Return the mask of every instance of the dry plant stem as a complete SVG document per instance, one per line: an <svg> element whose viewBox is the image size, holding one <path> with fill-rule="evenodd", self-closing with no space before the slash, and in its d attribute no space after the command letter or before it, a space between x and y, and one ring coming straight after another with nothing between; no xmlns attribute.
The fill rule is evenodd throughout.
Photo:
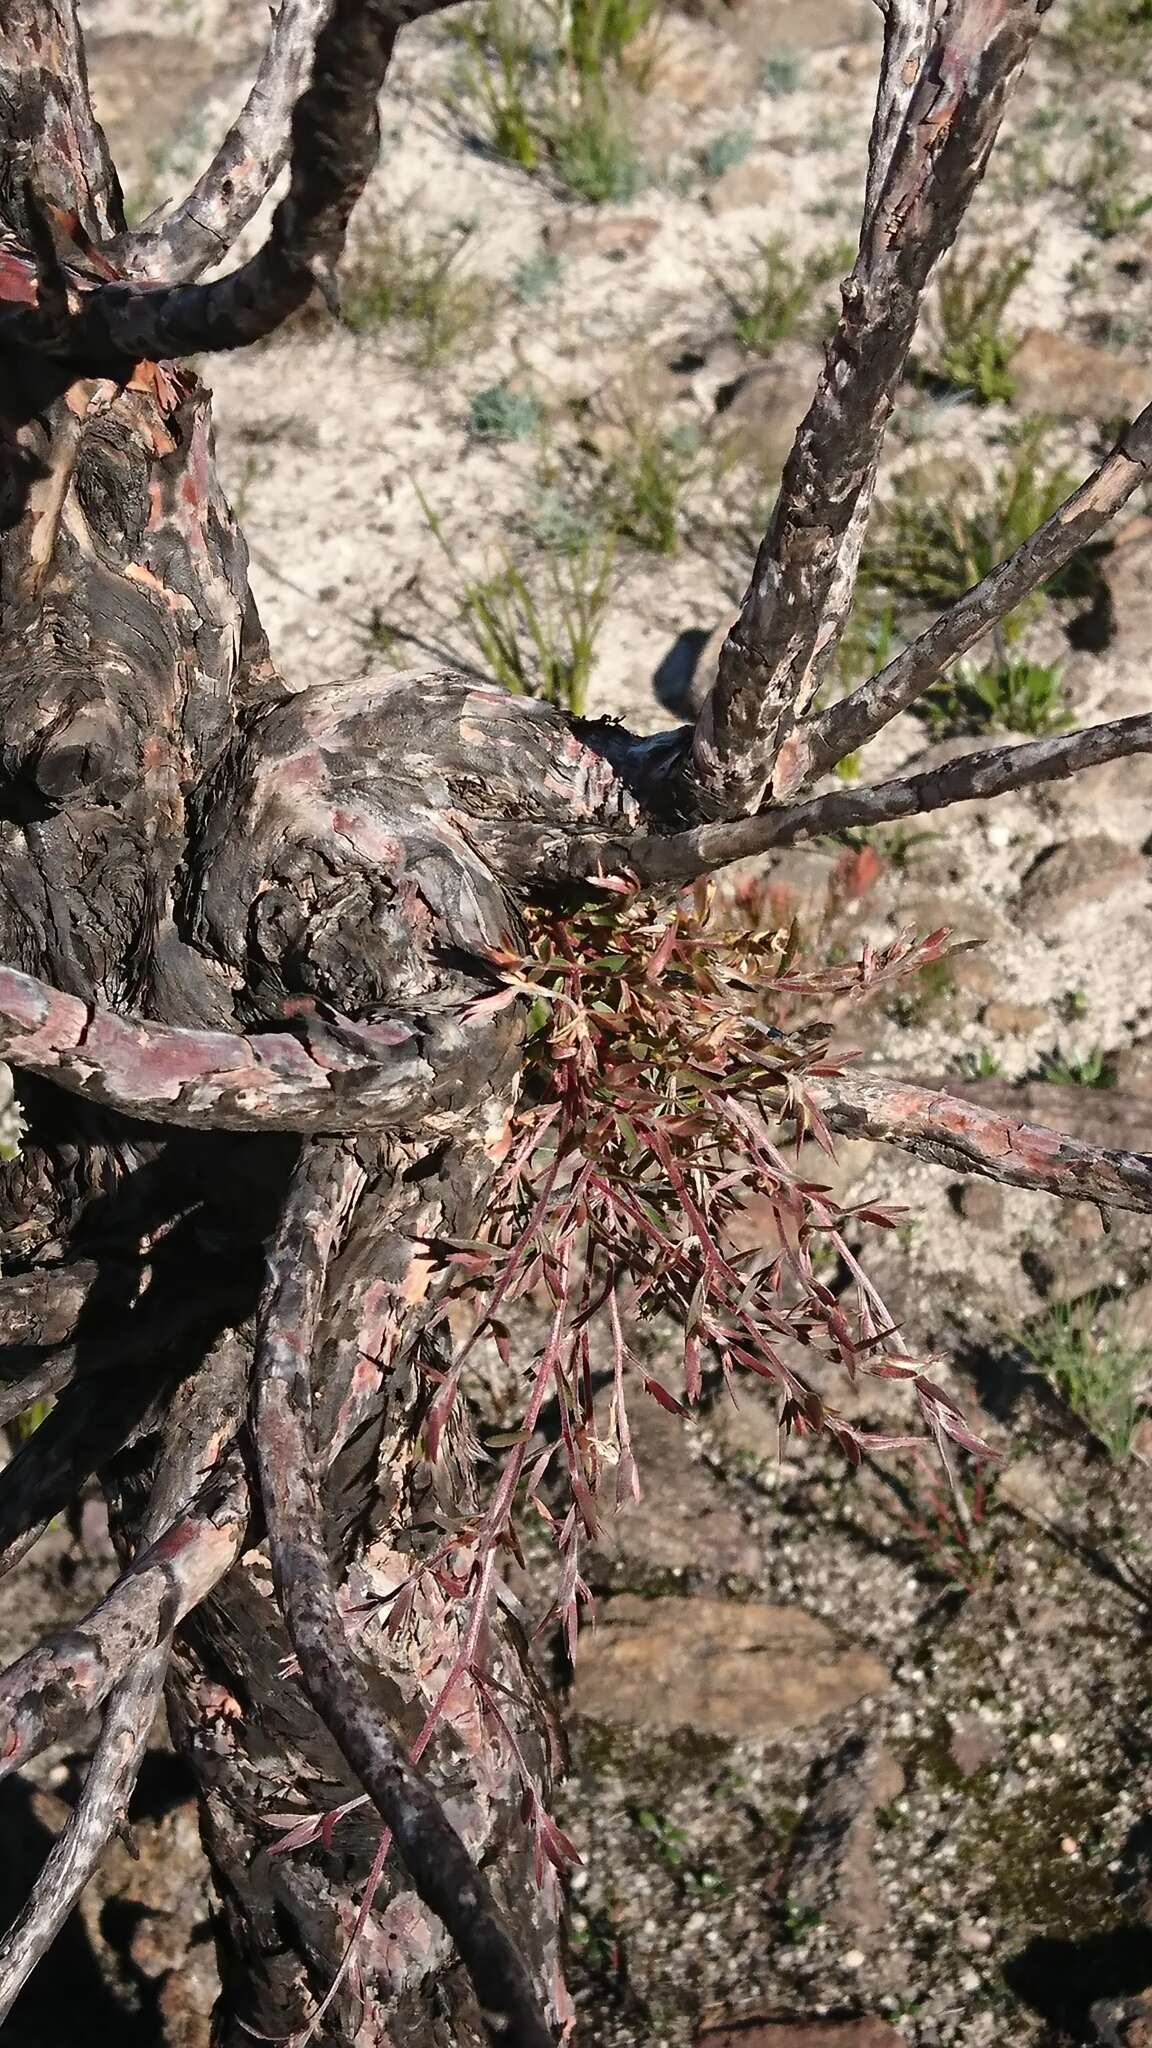
<svg viewBox="0 0 1152 2048"><path fill-rule="evenodd" d="M949 1169L1067 1198L1143 1212L1152 1211L1152 1157L1094 1146L920 1085L847 1070L836 1077L806 1077L805 1089L834 1132L894 1144Z"/></svg>
<svg viewBox="0 0 1152 2048"><path fill-rule="evenodd" d="M388 1826L419 1897L443 1922L465 1964L493 2039L512 2048L553 2048L553 2037L541 2014L531 1978L503 1923L490 1888L372 1697L363 1667L352 1653L329 1561L329 1536L321 1489L322 1456L313 1436L311 1357L328 1265L345 1215L354 1204L364 1175L353 1157L338 1145L322 1141L307 1147L295 1174L269 1264L255 1359L253 1429L274 1582L300 1667L301 1680L318 1713Z"/></svg>
<svg viewBox="0 0 1152 2048"><path fill-rule="evenodd" d="M1037 32L1047 0L950 0L932 35L911 92L907 70L924 44L921 0L891 0L872 145L873 172L857 263L843 290L843 308L812 405L799 430L742 608L722 650L716 682L697 723L688 771L695 808L706 817L735 817L757 810L767 789L783 800L800 786L792 732L801 725L848 616L883 437L933 265L950 245L983 170L1006 103Z"/></svg>
<svg viewBox="0 0 1152 2048"><path fill-rule="evenodd" d="M209 1593L239 1556L248 1520L248 1492L239 1455L229 1449L189 1504L83 1619L25 1654L0 1675L0 1779L20 1768L51 1743L79 1727L135 1662L167 1639L178 1621Z"/></svg>
<svg viewBox="0 0 1152 2048"><path fill-rule="evenodd" d="M820 774L863 745L925 692L941 673L1037 587L1056 574L1124 504L1152 470L1152 404L1127 427L1102 465L1021 547L953 605L886 668L821 714L796 740L796 772L802 781Z"/></svg>
<svg viewBox="0 0 1152 2048"><path fill-rule="evenodd" d="M311 84L296 106L292 122L292 175L289 191L276 210L268 243L242 268L212 283L145 287L105 283L79 293L68 319L54 318L49 308L0 307L0 338L95 369L246 345L271 333L304 305L316 288L333 297L335 268L343 249L349 218L376 162L379 132L376 105L399 29L406 20L437 11L450 0L337 0L317 39Z"/></svg>
<svg viewBox="0 0 1152 2048"><path fill-rule="evenodd" d="M281 0L265 52L245 105L210 163L186 198L155 227L137 230L108 251L129 276L162 283L192 281L204 268L221 261L260 206L288 159L292 109L310 74L316 33L329 10L330 0Z"/></svg>
<svg viewBox="0 0 1152 2048"><path fill-rule="evenodd" d="M0 1941L0 2024L6 2018L19 1991L51 1944L96 1869L115 1829L123 1823L146 1750L162 1690L171 1644L170 1633L148 1651L115 1683L107 1699L101 1730L80 1797L42 1867L27 1906ZM213 1450L242 1392L244 1353L237 1339L229 1333L200 1372L180 1390L172 1406L164 1450L142 1527L142 1542L152 1543L192 1500L213 1460Z"/></svg>

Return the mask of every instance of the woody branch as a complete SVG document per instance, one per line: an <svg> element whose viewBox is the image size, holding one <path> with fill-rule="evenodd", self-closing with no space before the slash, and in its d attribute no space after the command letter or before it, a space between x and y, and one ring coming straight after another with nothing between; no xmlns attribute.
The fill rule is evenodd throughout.
<svg viewBox="0 0 1152 2048"><path fill-rule="evenodd" d="M934 28L923 0L887 0L885 47L872 140L868 195L856 265L843 287L843 306L811 408L799 430L743 605L722 649L716 682L698 718L686 772L692 806L704 817L736 817L756 810L768 791L777 802L796 792L803 771L796 729L802 726L849 613L883 438L933 265L949 248L985 166L1006 102L1027 57L1049 0L950 0Z"/></svg>

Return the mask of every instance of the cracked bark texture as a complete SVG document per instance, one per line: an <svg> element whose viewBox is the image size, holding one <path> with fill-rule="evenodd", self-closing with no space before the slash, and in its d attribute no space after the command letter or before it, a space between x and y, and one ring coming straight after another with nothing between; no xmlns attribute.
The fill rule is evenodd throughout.
<svg viewBox="0 0 1152 2048"><path fill-rule="evenodd" d="M50 1005L82 1086L104 1011L131 1009L201 1049L247 1029L278 1039L291 1096L369 1093L369 1132L357 1139L363 1190L323 1294L315 1364L319 1430L332 1451L323 1486L345 1597L354 1607L385 1599L442 1538L442 1519L468 1503L468 1456L430 1472L419 1451L439 1287L429 1240L475 1233L514 1094L519 1023L512 1012L461 1024L468 1000L493 986L479 954L515 938L515 911L483 854L483 814L572 801L605 818L621 801L612 772L552 715L511 720L505 698L445 676L289 696L275 672L247 585L245 546L214 475L210 397L194 376L169 364L106 378L47 363L13 343L3 347L4 530L0 536L0 959L73 999ZM56 1408L53 1470L38 1456L8 1505L3 1538L17 1555L80 1473L98 1462L125 1560L149 1537L148 1496L162 1452L160 1391L192 1384L211 1345L228 1336L249 1355L262 1256L300 1145L258 1110L238 1136L204 1126L198 1097L178 1130L21 1076L30 1140L0 1180L0 1243L11 1370L65 1338L74 1379ZM357 1809L325 1840L271 1857L280 1817L342 1804L361 1790L299 1684L248 1501L245 1441L233 1418L220 1490L168 1528L151 1607L133 1600L81 1624L54 1710L78 1709L109 1690L150 1641L164 1642L188 1597L215 1588L178 1632L167 1695L174 1728L200 1786L205 1840L220 1895L224 1991L214 2030L219 2045L287 2035L306 2024L337 1969L380 1832L370 1807ZM89 110L71 5L17 0L0 27L0 291L27 304L42 221L30 221L24 180L31 177L70 278L92 275L91 246L123 231L118 188ZM321 2025L321 2041L460 2045L488 2039L468 1978L392 1857L351 1971ZM469 1849L491 1867L493 1887L548 2012L562 2011L556 1886L536 1889L518 1776L464 1687L431 1742L424 1767ZM353 1652L382 1711L403 1739L416 1736L458 1647L453 1605L424 1586L404 1627L390 1634L372 1614L354 1624ZM520 1633L497 1608L486 1654L523 1752L546 1784L552 1739ZM156 1346L121 1349L115 1402L89 1373L107 1360L122 1318L179 1265L209 1310ZM381 1131L380 1060L390 1057L398 1126ZM27 1728L16 1699L4 1746L11 1769ZM259 1072L231 1083L265 1104L277 1077ZM151 1052L130 1032L124 1070L139 1081ZM53 1037L46 1017L25 1016L29 1056ZM26 1707L36 1690L29 1669L8 1677Z"/></svg>

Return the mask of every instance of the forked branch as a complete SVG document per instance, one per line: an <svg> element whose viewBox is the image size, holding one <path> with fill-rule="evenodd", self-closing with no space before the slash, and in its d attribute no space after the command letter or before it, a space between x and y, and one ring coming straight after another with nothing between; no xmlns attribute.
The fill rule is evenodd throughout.
<svg viewBox="0 0 1152 2048"><path fill-rule="evenodd" d="M293 108L309 77L317 33L329 10L330 0L282 0L260 66L245 105L212 160L187 197L155 227L145 227L125 237L108 252L129 275L159 283L192 281L207 267L222 260L264 200L288 159Z"/></svg>
<svg viewBox="0 0 1152 2048"><path fill-rule="evenodd" d="M75 290L70 311L62 318L52 305L0 305L0 337L93 371L247 345L272 333L318 289L334 301L335 275L351 215L377 159L379 132L377 105L399 28L407 21L442 9L450 0L337 0L317 39L311 84L297 103L292 122L292 172L289 190L277 208L268 242L246 265L209 284L177 284L155 287L110 283Z"/></svg>
<svg viewBox="0 0 1152 2048"><path fill-rule="evenodd" d="M858 749L919 698L954 660L961 656L1035 589L1054 576L1117 512L1152 470L1152 403L1126 428L1105 461L1016 551L958 600L883 670L828 709L795 737L793 758L798 783L825 772L848 754Z"/></svg>
<svg viewBox="0 0 1152 2048"><path fill-rule="evenodd" d="M984 799L1065 778L1109 761L1152 751L1152 714L1142 714L1024 743L977 750L920 773L861 788L837 788L795 804L768 810L749 818L693 827L678 833L627 836L597 830L568 835L548 833L530 844L507 831L500 842L509 865L518 858L538 880L554 882L630 875L643 886L655 889L687 885L733 862L802 840L931 813L960 802Z"/></svg>
<svg viewBox="0 0 1152 2048"><path fill-rule="evenodd" d="M341 1147L322 1142L308 1147L297 1170L270 1261L255 1362L253 1431L274 1581L306 1689L317 1712L381 1814L422 1902L442 1920L467 1969L494 2041L506 2048L554 2048L527 1968L511 1939L490 1888L370 1693L363 1667L352 1653L329 1562L330 1542L322 1494L324 1459L313 1428L311 1356L327 1266L346 1214L357 1198L364 1173Z"/></svg>
<svg viewBox="0 0 1152 2048"><path fill-rule="evenodd" d="M179 1620L208 1595L239 1555L248 1522L248 1491L239 1454L228 1448L195 1496L86 1617L35 1647L0 1674L0 1779L19 1769L51 1743L76 1729L139 1659L163 1643Z"/></svg>
<svg viewBox="0 0 1152 2048"><path fill-rule="evenodd" d="M94 1872L116 1828L123 1823L146 1750L161 1693L171 1645L170 1632L126 1669L108 1695L101 1730L79 1799L45 1861L25 1909L0 1941L0 2023L5 2019L26 1980L47 1951ZM193 1498L211 1468L221 1431L233 1427L242 1404L246 1348L229 1332L199 1372L177 1392L168 1420L164 1450L140 1533L144 1546L156 1540Z"/></svg>
<svg viewBox="0 0 1152 2048"><path fill-rule="evenodd" d="M689 772L693 801L703 816L734 817L757 810L767 789L782 800L800 787L791 734L806 715L848 616L883 437L933 264L949 247L982 173L1010 92L1020 73L1049 0L949 0L930 35L923 0L887 0L887 32L872 141L868 198L857 262L843 289L843 308L811 408L799 430L742 608L722 650L715 684L697 723ZM908 72L923 52L914 88Z"/></svg>

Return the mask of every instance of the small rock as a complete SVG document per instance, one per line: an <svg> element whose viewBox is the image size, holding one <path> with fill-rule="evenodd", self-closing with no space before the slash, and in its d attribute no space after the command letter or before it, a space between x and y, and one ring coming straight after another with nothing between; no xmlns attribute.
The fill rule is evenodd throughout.
<svg viewBox="0 0 1152 2048"><path fill-rule="evenodd" d="M982 952L970 952L956 957L951 964L952 979L958 989L970 992L979 997L995 997L1003 985L1005 976Z"/></svg>
<svg viewBox="0 0 1152 2048"><path fill-rule="evenodd" d="M1147 1991L1135 1997L1100 2000L1089 2009L1094 2038L1102 2048L1152 2048L1152 1986Z"/></svg>
<svg viewBox="0 0 1152 2048"><path fill-rule="evenodd" d="M209 2048L212 2012L220 1989L213 1942L196 1942L189 1950L181 1966L164 1979L157 2001L159 2015L163 2023L164 2048Z"/></svg>
<svg viewBox="0 0 1152 2048"><path fill-rule="evenodd" d="M1061 1225L1063 1232L1084 1250L1094 1246L1107 1234L1107 1228L1100 1209L1090 1202L1069 1203L1061 1212Z"/></svg>
<svg viewBox="0 0 1152 2048"><path fill-rule="evenodd" d="M132 1961L146 1978L155 1980L180 1967L188 1946L188 1928L177 1915L146 1914L132 1932L129 1948Z"/></svg>
<svg viewBox="0 0 1152 2048"><path fill-rule="evenodd" d="M997 1502L1012 1507L1027 1519L1046 1527L1057 1522L1061 1513L1048 1465L1038 1456L1026 1455L1007 1467L999 1476L996 1492Z"/></svg>
<svg viewBox="0 0 1152 2048"><path fill-rule="evenodd" d="M688 1451L682 1421L647 1398L629 1404L633 1449L642 1490L639 1502L628 1504L606 1520L596 1559L614 1566L612 1576L618 1584L622 1570L644 1574L684 1572L715 1580L722 1577L753 1578L761 1569L762 1553L718 1479Z"/></svg>
<svg viewBox="0 0 1152 2048"><path fill-rule="evenodd" d="M957 1941L960 1946L971 1953L985 1953L992 1947L993 1937L988 1928L966 1919L960 1919L957 1924Z"/></svg>
<svg viewBox="0 0 1152 2048"><path fill-rule="evenodd" d="M574 260L595 256L618 262L642 254L659 231L660 222L648 216L581 214L571 216L546 228L545 239L551 249Z"/></svg>
<svg viewBox="0 0 1152 2048"><path fill-rule="evenodd" d="M722 1737L767 1740L812 1724L889 1688L891 1678L883 1664L862 1646L841 1642L826 1624L798 1608L700 1597L643 1599L628 1593L603 1603L595 1632L581 1653L571 1703L574 1710L594 1720L666 1731L682 1727Z"/></svg>
<svg viewBox="0 0 1152 2048"><path fill-rule="evenodd" d="M710 110L736 105L747 97L749 86L746 64L739 49L707 20L668 14L662 19L650 45L650 61L646 66L647 101L656 109L673 101L678 107Z"/></svg>
<svg viewBox="0 0 1152 2048"><path fill-rule="evenodd" d="M1127 1095L1146 1101L1152 1101L1152 1040L1144 1039L1116 1052L1112 1059L1116 1088Z"/></svg>
<svg viewBox="0 0 1152 2048"><path fill-rule="evenodd" d="M752 35L757 49L763 50L832 48L865 39L874 41L875 14L862 0L688 0L683 12L704 17L735 33L746 48Z"/></svg>
<svg viewBox="0 0 1152 2048"><path fill-rule="evenodd" d="M1002 1733L995 1723L975 1713L954 1716L950 1726L949 1755L962 1776L967 1779L977 1774L991 1763L1000 1754L1003 1744Z"/></svg>
<svg viewBox="0 0 1152 2048"><path fill-rule="evenodd" d="M1046 1027L1050 1021L1050 1012L1043 1006L1007 1001L995 1001L986 1006L981 1020L988 1030L999 1036L1028 1036Z"/></svg>
<svg viewBox="0 0 1152 2048"><path fill-rule="evenodd" d="M1070 840L1044 853L1026 875L1017 897L1018 906L1038 932L1056 934L1083 910L1096 908L1122 896L1127 908L1139 896L1148 874L1144 859L1101 834Z"/></svg>
<svg viewBox="0 0 1152 2048"><path fill-rule="evenodd" d="M728 451L736 460L747 462L770 474L783 468L798 429L811 404L822 364L819 352L797 349L766 363L751 366L736 380L719 388L716 398L717 430L723 437Z"/></svg>
<svg viewBox="0 0 1152 2048"><path fill-rule="evenodd" d="M1138 412L1148 400L1148 366L1102 348L1076 340L1065 334L1037 327L1027 330L1012 361L1011 370L1016 386L1014 403L1020 411L1056 416L1089 418L1111 421Z"/></svg>
<svg viewBox="0 0 1152 2048"><path fill-rule="evenodd" d="M875 1936L886 1923L887 1912L875 1864L876 1811L903 1790L903 1774L894 1757L862 1738L852 1738L830 1759L794 1836L784 1887L788 1899L805 1911L817 1914L843 1932L856 1937Z"/></svg>
<svg viewBox="0 0 1152 2048"><path fill-rule="evenodd" d="M1001 1231L1004 1223L1004 1201L1001 1189L987 1180L974 1179L959 1185L956 1195L956 1205L961 1215L976 1228L992 1231Z"/></svg>
<svg viewBox="0 0 1152 2048"><path fill-rule="evenodd" d="M990 939L1004 936L1008 929L1005 918L994 905L984 900L958 898L955 892L941 893L921 891L900 898L900 921L924 933L946 927L958 939Z"/></svg>
<svg viewBox="0 0 1152 2048"><path fill-rule="evenodd" d="M777 196L780 185L779 162L767 154L751 155L742 162L730 165L708 188L708 203L711 211L718 215L750 208L760 208Z"/></svg>
<svg viewBox="0 0 1152 2048"><path fill-rule="evenodd" d="M805 2016L779 2017L734 2015L729 2019L708 2025L697 2034L695 2048L905 2048L904 2037L879 2017L865 2016L838 2020Z"/></svg>

